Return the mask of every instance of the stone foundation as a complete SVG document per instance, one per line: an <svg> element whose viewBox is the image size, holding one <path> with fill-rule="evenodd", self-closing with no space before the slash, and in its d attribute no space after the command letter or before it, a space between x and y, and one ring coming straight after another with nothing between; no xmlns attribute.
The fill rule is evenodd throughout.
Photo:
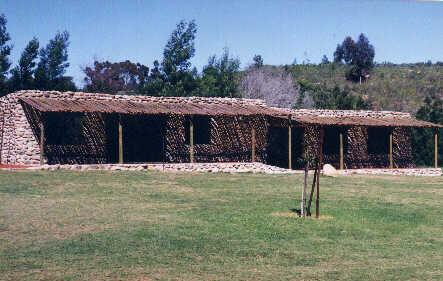
<svg viewBox="0 0 443 281"><path fill-rule="evenodd" d="M438 168L413 168L409 169L349 169L341 171L336 171L342 175L386 175L409 176L442 176L442 169Z"/></svg>
<svg viewBox="0 0 443 281"><path fill-rule="evenodd" d="M235 163L176 163L154 164L116 164L70 165L47 165L28 167L27 170L47 170L51 171L60 170L69 170L86 171L99 170L122 171L153 171L176 172L193 172L216 173L254 173L277 174L290 174L299 173L302 171L290 170L268 165L259 162L249 163L243 163L237 162Z"/></svg>
<svg viewBox="0 0 443 281"><path fill-rule="evenodd" d="M50 171L61 170L92 171L97 170L120 171L151 171L174 172L181 172L222 173L253 173L276 174L302 174L303 170L290 170L257 162L252 163L250 162L244 163L237 162L233 163L185 163L143 164L107 164L73 165L50 165L34 166L20 169L33 170L46 170ZM337 170L338 174L343 176L358 175L386 175L409 176L442 176L442 170L438 168L415 168L413 169L357 169ZM5 168L2 170L11 170L11 168ZM313 170L308 172L312 174Z"/></svg>

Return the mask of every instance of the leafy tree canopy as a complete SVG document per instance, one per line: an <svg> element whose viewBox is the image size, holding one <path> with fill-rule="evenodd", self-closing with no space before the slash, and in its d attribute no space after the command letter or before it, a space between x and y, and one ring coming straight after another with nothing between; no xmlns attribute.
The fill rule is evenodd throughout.
<svg viewBox="0 0 443 281"><path fill-rule="evenodd" d="M334 53L334 62L339 63L345 62L344 63L349 66L346 75L347 79L355 82L357 81L364 80L368 78L370 72L374 66L375 49L369 42L368 38L364 34L360 34L358 39L356 43L350 36L345 38L342 44L338 44L335 52Z"/></svg>
<svg viewBox="0 0 443 281"><path fill-rule="evenodd" d="M163 52L163 60L162 64L163 70L166 75L170 75L177 72L181 72L188 71L191 65L190 60L195 54L195 46L194 42L196 34L197 28L195 21L187 22L183 20L178 23L175 29L172 33L167 43Z"/></svg>
<svg viewBox="0 0 443 281"><path fill-rule="evenodd" d="M237 78L240 65L240 61L238 59L230 57L229 50L225 48L220 58L218 58L214 55L209 58L208 63L203 69L203 72L200 84L201 85L200 89L201 95L206 96L231 97L238 96L237 82Z"/></svg>
<svg viewBox="0 0 443 281"><path fill-rule="evenodd" d="M148 78L150 68L139 63L133 63L128 60L125 61L113 63L108 61L100 62L95 60L93 67L87 67L83 69L86 76L84 79L85 85L85 90L89 92L99 92L115 94L120 92L128 94L138 92L140 87L144 85Z"/></svg>
<svg viewBox="0 0 443 281"><path fill-rule="evenodd" d="M72 77L67 77L63 76L69 66L68 59L69 33L66 31L62 32L58 32L53 39L50 40L46 47L41 49L39 53L40 60L35 73L36 88L43 90L61 90L59 91L75 90L75 86L72 81Z"/></svg>
<svg viewBox="0 0 443 281"><path fill-rule="evenodd" d="M21 55L18 65L11 70L12 77L10 79L10 87L11 91L15 91L23 89L31 89L34 85L34 74L39 47L39 43L38 39L34 37L27 45Z"/></svg>
<svg viewBox="0 0 443 281"><path fill-rule="evenodd" d="M263 59L261 55L254 55L253 60L254 64L253 62L253 65L258 68L262 66L263 66Z"/></svg>
<svg viewBox="0 0 443 281"><path fill-rule="evenodd" d="M11 39L6 27L7 20L4 14L1 14L0 17L0 95L5 94L7 90L6 80L8 71L10 67L11 63L8 58L10 54L12 49L12 45L7 44Z"/></svg>

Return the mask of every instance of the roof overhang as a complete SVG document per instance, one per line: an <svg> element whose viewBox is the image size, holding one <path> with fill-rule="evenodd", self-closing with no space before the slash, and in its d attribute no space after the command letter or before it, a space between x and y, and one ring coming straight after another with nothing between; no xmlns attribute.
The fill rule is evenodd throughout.
<svg viewBox="0 0 443 281"><path fill-rule="evenodd" d="M222 116L251 116L272 114L275 110L256 105L236 104L214 104L192 103L154 102L139 102L120 100L107 100L89 99L81 100L49 98L43 98L21 97L20 100L24 103L42 112L77 112L131 114L144 114L148 115L163 114L195 115Z"/></svg>
<svg viewBox="0 0 443 281"><path fill-rule="evenodd" d="M216 103L160 101L143 101L94 99L90 98L80 99L59 98L47 97L19 97L20 101L41 112L75 112L79 113L84 112L91 113L128 114L132 115L141 114L147 115L166 114L191 115L222 116L266 116L287 119L291 119L295 125L306 126L362 126L385 127L413 127L436 128L443 128L443 125L436 124L429 122L418 120L412 117L379 117L353 116L343 116L339 117L329 116L319 116L312 114L294 114L296 111L285 109L242 103Z"/></svg>

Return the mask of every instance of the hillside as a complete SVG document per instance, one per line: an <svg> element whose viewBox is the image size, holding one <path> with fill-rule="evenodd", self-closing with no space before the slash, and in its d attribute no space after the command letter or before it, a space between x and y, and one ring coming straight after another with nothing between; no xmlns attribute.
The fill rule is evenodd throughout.
<svg viewBox="0 0 443 281"><path fill-rule="evenodd" d="M345 67L341 65L329 64L323 65L291 65L281 67L291 73L297 82L304 81L316 85L324 85L331 88L337 85L341 88L348 86L352 93L363 96L369 100L375 110L394 110L415 113L421 105L425 96L432 93L443 95L443 65L439 64L427 65L429 64L404 64L400 65L384 64L377 65L372 72L371 77L365 82L361 84L346 81L345 76Z"/></svg>

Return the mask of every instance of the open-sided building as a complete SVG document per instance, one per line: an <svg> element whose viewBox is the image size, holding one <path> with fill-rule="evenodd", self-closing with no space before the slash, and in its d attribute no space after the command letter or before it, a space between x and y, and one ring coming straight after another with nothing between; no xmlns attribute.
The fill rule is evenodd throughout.
<svg viewBox="0 0 443 281"><path fill-rule="evenodd" d="M293 110L270 107L260 100L244 99L189 97L156 97L70 92L20 91L0 98L0 164L60 164L186 162L244 162L257 161L282 167L301 168L304 159L319 152L321 140L323 161L342 169L351 168L414 167L411 145L411 127L435 128L435 150L438 142L437 128L443 126L414 119L408 113L381 111L309 110ZM438 160L435 153L435 165Z"/></svg>

